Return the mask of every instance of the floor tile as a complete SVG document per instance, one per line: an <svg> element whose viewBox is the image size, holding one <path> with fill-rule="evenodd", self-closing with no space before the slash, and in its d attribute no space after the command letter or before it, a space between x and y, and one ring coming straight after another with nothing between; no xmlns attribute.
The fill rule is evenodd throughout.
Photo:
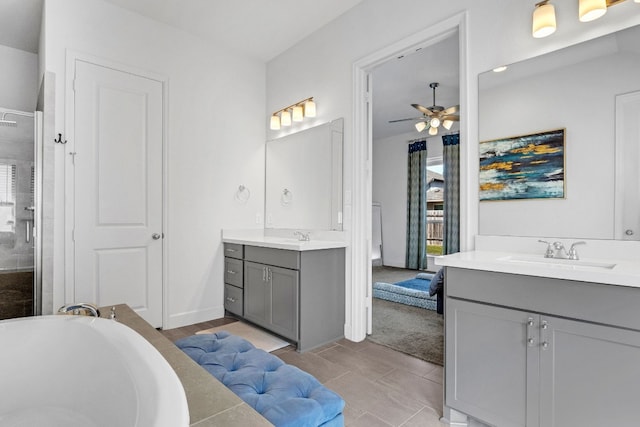
<svg viewBox="0 0 640 427"><path fill-rule="evenodd" d="M339 394L347 401L349 405L363 412L368 412L386 422L394 426L400 425L408 420L420 411L425 405L407 396L407 392L399 392L382 384L372 381L359 374L350 372L334 380L328 381L325 385Z"/></svg>
<svg viewBox="0 0 640 427"><path fill-rule="evenodd" d="M401 426L404 427L448 427L448 424L445 424L439 421L440 416L435 410L431 408L426 407L423 409Z"/></svg>
<svg viewBox="0 0 640 427"><path fill-rule="evenodd" d="M394 366L390 363L385 362L374 358L369 358L366 353L358 352L339 345L337 345L317 354L320 356L336 364L344 367L351 371L360 373L369 378L375 379L383 376L394 370Z"/></svg>
<svg viewBox="0 0 640 427"><path fill-rule="evenodd" d="M440 366L437 366L436 368L425 375L423 375L423 377L442 385L444 380L444 368Z"/></svg>
<svg viewBox="0 0 640 427"><path fill-rule="evenodd" d="M325 383L330 380L338 377L348 372L347 368L341 365L336 364L318 355L311 353L302 354L295 351L290 351L278 355L284 362L295 366L309 373L322 383Z"/></svg>
<svg viewBox="0 0 640 427"><path fill-rule="evenodd" d="M376 343L369 342L366 352L367 356L376 358L396 366L396 368L401 368L420 376L425 376L441 367L437 365L400 352Z"/></svg>
<svg viewBox="0 0 640 427"><path fill-rule="evenodd" d="M440 413L443 405L443 389L442 385L430 380L400 369L399 369L377 380L377 382L406 395L410 396L417 401L429 407L434 409Z"/></svg>
<svg viewBox="0 0 640 427"><path fill-rule="evenodd" d="M379 418L369 413L365 413L353 422L347 425L350 427L393 427L392 425L387 423Z"/></svg>

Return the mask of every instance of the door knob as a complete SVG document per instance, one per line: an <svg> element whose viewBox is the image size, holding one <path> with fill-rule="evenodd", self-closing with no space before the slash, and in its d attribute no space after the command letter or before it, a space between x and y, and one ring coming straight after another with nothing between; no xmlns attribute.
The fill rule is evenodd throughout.
<svg viewBox="0 0 640 427"><path fill-rule="evenodd" d="M628 228L625 232L626 235L628 236L632 236L634 234L633 230L629 229Z"/></svg>
<svg viewBox="0 0 640 427"><path fill-rule="evenodd" d="M161 234L157 233L153 233L152 236L153 239L156 240L160 239L162 236Z"/></svg>

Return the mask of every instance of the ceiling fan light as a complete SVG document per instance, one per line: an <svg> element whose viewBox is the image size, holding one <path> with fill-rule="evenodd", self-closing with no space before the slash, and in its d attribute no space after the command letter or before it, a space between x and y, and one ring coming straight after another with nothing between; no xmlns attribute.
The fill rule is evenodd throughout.
<svg viewBox="0 0 640 427"><path fill-rule="evenodd" d="M440 119L436 117L433 117L430 122L430 126L433 128L437 128L441 123Z"/></svg>
<svg viewBox="0 0 640 427"><path fill-rule="evenodd" d="M541 38L546 37L552 34L556 31L556 20L555 9L553 5L548 3L548 0L546 0L537 4L533 13L532 34L534 38Z"/></svg>
<svg viewBox="0 0 640 427"><path fill-rule="evenodd" d="M310 99L305 102L304 107L304 115L307 117L316 117L316 106L315 102L311 99Z"/></svg>
<svg viewBox="0 0 640 427"><path fill-rule="evenodd" d="M426 122L422 121L415 124L415 127L418 132L422 132L427 126Z"/></svg>
<svg viewBox="0 0 640 427"><path fill-rule="evenodd" d="M430 135L434 136L438 134L438 130L437 127L430 127L429 132L428 131L429 135Z"/></svg>
<svg viewBox="0 0 640 427"><path fill-rule="evenodd" d="M445 120L447 119L443 120L442 124L445 129L450 130L453 124L453 121L451 120Z"/></svg>
<svg viewBox="0 0 640 427"><path fill-rule="evenodd" d="M297 105L293 107L292 113L292 117L293 121L298 122L304 121L303 120L303 108L301 105Z"/></svg>
<svg viewBox="0 0 640 427"><path fill-rule="evenodd" d="M606 0L579 0L579 20L582 22L589 22L599 18L605 14L607 10L607 5Z"/></svg>
<svg viewBox="0 0 640 427"><path fill-rule="evenodd" d="M281 128L281 124L280 119L277 115L272 115L270 119L270 129L273 130L278 130Z"/></svg>
<svg viewBox="0 0 640 427"><path fill-rule="evenodd" d="M281 125L284 126L291 126L292 123L291 118L291 113L287 110L283 111L282 110L280 117Z"/></svg>

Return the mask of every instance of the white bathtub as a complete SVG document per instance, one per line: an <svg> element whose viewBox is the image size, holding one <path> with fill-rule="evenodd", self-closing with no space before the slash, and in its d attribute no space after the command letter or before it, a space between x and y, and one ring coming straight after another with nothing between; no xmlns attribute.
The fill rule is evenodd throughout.
<svg viewBox="0 0 640 427"><path fill-rule="evenodd" d="M178 427L187 426L189 422L188 408L183 387L177 376L168 363L152 345L130 328L112 320L81 316L55 315L0 321L0 426L7 427L44 426L85 427Z"/></svg>

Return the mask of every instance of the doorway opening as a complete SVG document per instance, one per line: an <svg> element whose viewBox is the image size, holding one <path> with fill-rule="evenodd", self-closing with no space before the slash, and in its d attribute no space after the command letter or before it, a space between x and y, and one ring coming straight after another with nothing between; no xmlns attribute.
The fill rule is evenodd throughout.
<svg viewBox="0 0 640 427"><path fill-rule="evenodd" d="M377 73L387 65L400 57L413 59L442 43L451 42L456 48L452 56L461 62L464 58L464 13L444 22L396 45L362 60L355 64L355 89L357 93L367 92L369 101L355 106L355 157L361 155L369 160L371 172L354 164L355 188L365 188L364 196L354 199L354 218L362 208L362 214L368 221L355 227L356 232L372 237L372 208L374 201L380 204L383 218L391 218L394 211L399 218L404 216L398 228L398 220L390 224L383 219L382 226L382 242L383 264L404 270L406 251L406 199L398 201L398 196L406 195L407 189L406 176L388 163L392 157L378 154L390 149L394 142L401 147L396 155L397 164L407 168L407 143L421 137L425 140L432 139L442 145L440 134L435 138L425 138L417 132L413 123L404 123L409 128L398 133L379 136L376 132L376 108L384 88ZM362 289L355 285L352 290L353 303L352 315L354 332L361 326L370 335L375 332L373 318L376 303L372 286L378 276L372 269L371 247L363 260L363 252L353 249L354 283L359 283L360 276L366 274L366 288ZM419 91L414 89L413 97L402 102L408 109L406 114L414 114L411 103L429 104L431 100L428 90L429 83L434 80L425 72L423 76L425 89ZM453 75L454 84L458 91L455 104L465 104L462 94L466 93L466 80L463 74L464 64L457 63ZM389 177L398 175L405 177L398 180L401 186L389 192L392 196L387 202L378 190L391 186L392 178L382 179L376 174L380 171ZM426 271L402 271L416 278L418 274L427 272ZM364 313L359 312L358 301L364 301ZM385 121L402 118L386 116ZM443 157L441 151L432 157ZM430 62L434 69L439 62ZM394 242L399 251L392 248ZM382 164L379 158L386 158ZM363 314L363 318L358 318L359 313ZM406 80L405 76L398 81Z"/></svg>

